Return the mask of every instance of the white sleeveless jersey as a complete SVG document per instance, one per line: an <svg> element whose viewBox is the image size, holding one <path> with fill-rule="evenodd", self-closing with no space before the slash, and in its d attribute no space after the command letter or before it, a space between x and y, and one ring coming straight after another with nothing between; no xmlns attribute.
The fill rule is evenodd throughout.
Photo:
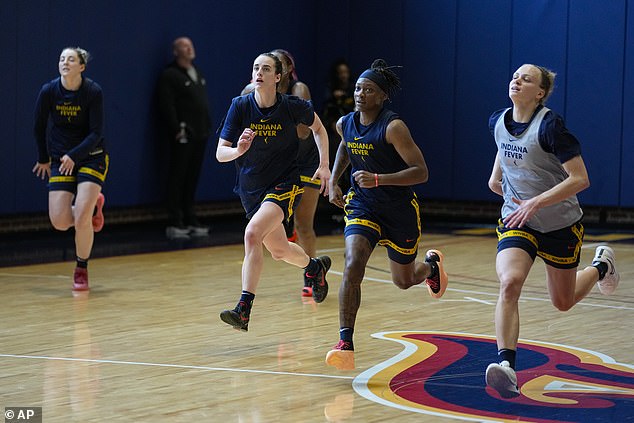
<svg viewBox="0 0 634 423"><path fill-rule="evenodd" d="M494 132L502 173L502 188L504 200L502 211L503 218L507 216L519 206L512 201L513 197L524 200L532 198L546 191L563 181L568 176L561 163L554 154L544 151L539 142L539 129L546 114L550 109L543 107L535 116L524 132L516 136L509 133L504 124L504 117L510 108L501 113L495 125ZM527 223L528 227L543 233L561 229L572 225L581 219L583 214L575 194L559 203L540 209Z"/></svg>

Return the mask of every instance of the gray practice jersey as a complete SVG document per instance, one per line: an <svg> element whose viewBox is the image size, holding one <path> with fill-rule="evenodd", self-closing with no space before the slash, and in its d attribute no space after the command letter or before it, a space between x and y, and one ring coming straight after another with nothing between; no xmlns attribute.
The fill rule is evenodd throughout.
<svg viewBox="0 0 634 423"><path fill-rule="evenodd" d="M552 153L545 151L539 143L539 130L545 115L550 111L544 106L533 118L526 130L517 136L512 135L505 127L504 118L505 112L500 114L493 131L498 150L499 159L502 171L502 187L504 202L502 209L502 219L519 207L512 200L513 196L518 199L527 200L537 196L563 181L568 176L559 159ZM528 227L541 232L549 232L570 226L580 220L583 214L575 194L559 203L540 209L527 223Z"/></svg>

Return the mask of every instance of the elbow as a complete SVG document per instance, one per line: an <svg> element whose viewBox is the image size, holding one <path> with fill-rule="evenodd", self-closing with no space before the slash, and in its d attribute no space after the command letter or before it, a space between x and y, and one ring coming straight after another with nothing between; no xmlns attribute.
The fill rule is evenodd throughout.
<svg viewBox="0 0 634 423"><path fill-rule="evenodd" d="M417 166L415 167L416 171L415 176L416 180L416 184L426 183L429 179L429 169L424 165L422 166Z"/></svg>
<svg viewBox="0 0 634 423"><path fill-rule="evenodd" d="M590 179L586 178L582 181L582 183L580 191L582 191L588 189L590 186L591 185L589 180Z"/></svg>
<svg viewBox="0 0 634 423"><path fill-rule="evenodd" d="M221 152L220 148L217 148L215 156L217 161L222 163L223 161L224 163L224 158L222 153Z"/></svg>
<svg viewBox="0 0 634 423"><path fill-rule="evenodd" d="M501 181L493 178L490 178L488 182L488 186L491 191L497 194L501 195L502 190L501 185Z"/></svg>
<svg viewBox="0 0 634 423"><path fill-rule="evenodd" d="M424 183L428 182L429 178L429 174L426 170L421 176L421 182L419 183Z"/></svg>

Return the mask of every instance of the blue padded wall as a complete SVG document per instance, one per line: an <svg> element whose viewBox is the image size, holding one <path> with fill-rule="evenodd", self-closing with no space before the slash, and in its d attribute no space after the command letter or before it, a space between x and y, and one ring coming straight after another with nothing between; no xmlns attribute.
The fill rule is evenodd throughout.
<svg viewBox="0 0 634 423"><path fill-rule="evenodd" d="M402 77L404 105L400 113L410 128L413 137L423 152L429 171L429 182L415 188L423 202L426 198L452 198L451 185L453 170L454 133L453 116L456 99L454 87L455 80L456 24L457 1L450 1L429 3L414 0L406 3L406 10L403 27L404 35L403 43L404 57Z"/></svg>
<svg viewBox="0 0 634 423"><path fill-rule="evenodd" d="M621 138L623 99L623 84L625 25L625 2L604 2L600 0L576 0L570 2L569 25L569 52L567 56L567 87L566 98L567 108L566 115L568 127L577 135L582 144L582 151L592 186L579 195L582 204L592 205L619 206L619 181L621 173L621 147L624 140Z"/></svg>
<svg viewBox="0 0 634 423"><path fill-rule="evenodd" d="M495 156L495 144L488 129L488 119L492 112L508 103L505 85L509 77L509 65L511 49L511 3L504 0L480 0L476 1L459 2L457 21L457 32L454 86L455 92L454 130L454 145L448 165L452 166L453 174L450 188L451 198L469 200L487 200L500 198L489 190L487 183Z"/></svg>
<svg viewBox="0 0 634 423"><path fill-rule="evenodd" d="M17 145L16 122L17 116L16 103L18 86L13 82L17 79L18 65L16 44L18 39L17 24L14 18L17 14L17 2L3 4L0 10L0 28L3 28L3 35L0 39L0 48L5 58L1 61L4 71L4 79L13 83L0 83L0 108L2 112L0 122L0 160L0 195L0 215L12 212L16 209L16 185L15 181ZM28 164L24 163L22 171L28 172Z"/></svg>
<svg viewBox="0 0 634 423"><path fill-rule="evenodd" d="M510 105L506 88L512 72L525 61L544 65L558 72L555 92L547 105L563 115L570 130L580 139L592 186L579 196L584 205L633 207L634 155L634 80L634 8L630 0L533 0L400 0L387 3L382 0L328 0L317 2L269 1L264 9L257 1L226 2L155 0L65 0L4 0L0 9L3 54L0 59L6 77L0 80L0 107L4 110L0 122L0 215L47 211L46 185L30 173L37 155L32 133L34 103L41 84L57 76L57 58L64 45L81 45L95 56L85 74L103 85L106 110L106 135L111 155L111 166L105 188L110 207L162 204L166 173L165 146L158 128L155 89L160 70L171 60L171 41L179 35L191 36L197 51L197 63L207 76L214 128L219 124L232 99L249 80L252 61L258 53L279 47L293 52L301 79L309 85L317 111L322 107L328 68L334 58L346 56L357 76L378 56L400 66L403 89L388 106L401 114L424 153L430 169L430 181L415 188L423 198L468 201L500 201L486 186L496 149L486 122L493 111ZM233 201L234 164L215 161L216 136L210 138L197 197L201 201Z"/></svg>
<svg viewBox="0 0 634 423"><path fill-rule="evenodd" d="M623 207L634 207L634 107L634 64L634 3L630 2L627 9L626 21L627 25L625 41L625 52L624 56L625 64L624 84L622 97L623 101L623 105L621 117L622 121L622 127L620 155L621 159L620 198L619 205Z"/></svg>

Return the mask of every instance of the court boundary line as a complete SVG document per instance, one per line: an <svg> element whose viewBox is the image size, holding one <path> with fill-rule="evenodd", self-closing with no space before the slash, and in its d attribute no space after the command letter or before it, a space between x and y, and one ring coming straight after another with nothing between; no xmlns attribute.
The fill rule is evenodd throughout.
<svg viewBox="0 0 634 423"><path fill-rule="evenodd" d="M51 360L58 361L77 362L99 364L129 365L155 367L183 369L194 370L248 373L276 375L309 377L335 379L353 380L355 376L346 376L306 373L261 370L217 367L176 364L144 362L140 361L109 360L105 359L94 359L71 357L62 357L48 356L30 355L8 354L0 353L0 357L5 358Z"/></svg>

